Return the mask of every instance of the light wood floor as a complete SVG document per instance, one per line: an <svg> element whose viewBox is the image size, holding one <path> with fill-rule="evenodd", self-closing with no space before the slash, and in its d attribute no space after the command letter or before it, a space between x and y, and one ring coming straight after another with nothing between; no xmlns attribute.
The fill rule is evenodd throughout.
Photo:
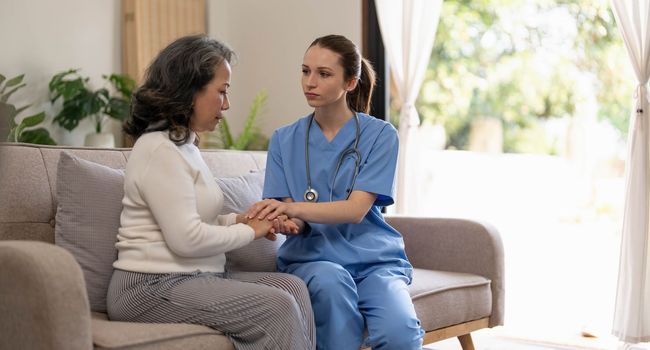
<svg viewBox="0 0 650 350"><path fill-rule="evenodd" d="M535 339L517 338L504 335L496 329L486 329L472 332L473 342L476 350L620 350L622 344L612 337L606 338L585 338L577 335L574 337L539 337ZM424 350L461 350L460 344L456 338L452 338L424 346ZM650 344L638 344L627 350L650 350Z"/></svg>

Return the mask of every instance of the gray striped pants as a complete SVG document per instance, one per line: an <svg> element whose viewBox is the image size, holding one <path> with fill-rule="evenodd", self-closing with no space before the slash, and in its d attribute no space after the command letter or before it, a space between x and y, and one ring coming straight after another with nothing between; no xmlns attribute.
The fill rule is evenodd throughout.
<svg viewBox="0 0 650 350"><path fill-rule="evenodd" d="M267 349L290 350L308 350L315 349L315 328L309 293L302 280L292 275L280 273L237 272L217 273L197 272L187 273L150 274L117 270L113 273L107 297L108 316L111 320L156 323L185 323L206 325L227 335L237 349L256 350Z"/></svg>

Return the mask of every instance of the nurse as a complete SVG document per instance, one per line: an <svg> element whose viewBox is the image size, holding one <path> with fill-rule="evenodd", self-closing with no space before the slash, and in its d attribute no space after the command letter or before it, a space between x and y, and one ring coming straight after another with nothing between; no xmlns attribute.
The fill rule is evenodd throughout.
<svg viewBox="0 0 650 350"><path fill-rule="evenodd" d="M379 207L393 204L398 141L397 132L391 124L368 115L370 100L375 82L373 69L350 40L340 35L328 35L315 40L305 53L302 66L302 88L308 103L315 111L294 123L276 130L271 140L268 155L263 200L250 208L246 215L271 220L284 213L292 219L282 228L287 232L299 231L300 235L289 235L277 254L279 271L293 274L304 280L308 287L315 316L318 349L359 349L362 344L377 349L421 349L423 333L408 291L413 269L406 256L402 235L384 221ZM368 337L364 339L364 328L368 329Z"/></svg>

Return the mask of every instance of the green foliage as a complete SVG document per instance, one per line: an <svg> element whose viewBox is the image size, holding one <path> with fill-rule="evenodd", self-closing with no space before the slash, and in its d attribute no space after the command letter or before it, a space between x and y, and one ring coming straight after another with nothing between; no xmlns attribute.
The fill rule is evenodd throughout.
<svg viewBox="0 0 650 350"><path fill-rule="evenodd" d="M17 120L18 115L23 111L29 107L29 105L17 108L16 106L8 102L10 96L27 85L23 81L25 75L20 75L16 77L6 80L5 76L0 73L0 122L2 126L0 130L0 137L10 142L17 142L52 145L57 144L50 136L49 131L43 128L34 128L45 120L46 116L44 112L23 118L19 123Z"/></svg>
<svg viewBox="0 0 650 350"><path fill-rule="evenodd" d="M535 140L535 148L526 143L524 135L540 135L540 124L550 118L569 118L580 112L580 105L585 98L594 95L598 105L598 118L608 121L618 129L622 137L626 137L632 87L628 84L631 77L620 73L629 70L629 62L608 2L604 0L542 0L534 2L522 0L476 0L444 1L431 58L416 106L423 122L444 124L448 135L447 146L459 149L467 148L468 135L472 121L480 116L501 119L504 129L504 150L508 152L527 152L534 148L541 152L554 153L556 145L545 145Z"/></svg>
<svg viewBox="0 0 650 350"><path fill-rule="evenodd" d="M94 91L88 84L89 78L80 76L76 68L56 74L49 83L50 99L53 104L60 98L64 101L62 109L54 118L54 122L70 131L77 127L82 120L87 117L94 117L95 131L100 134L106 116L118 120L123 121L128 117L132 93L135 88L135 82L126 75L113 74L109 76L102 76L112 87L116 93L111 94L108 88L103 87Z"/></svg>
<svg viewBox="0 0 650 350"><path fill-rule="evenodd" d="M240 135L235 139L232 134L228 123L225 118L220 121L218 137L215 139L211 133L208 137L208 146L220 148L240 150L264 150L268 149L268 139L256 129L255 123L268 97L266 90L261 90L255 97L251 106L242 131Z"/></svg>

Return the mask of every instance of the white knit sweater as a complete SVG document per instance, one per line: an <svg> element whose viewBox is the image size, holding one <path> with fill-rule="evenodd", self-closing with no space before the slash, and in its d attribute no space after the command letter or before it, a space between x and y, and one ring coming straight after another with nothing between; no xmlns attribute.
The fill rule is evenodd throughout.
<svg viewBox="0 0 650 350"><path fill-rule="evenodd" d="M201 156L199 149L193 144L194 134L186 144L179 146L170 141L167 132L151 132L143 135L137 140L129 157L125 174L123 208L117 244L118 258L113 267L124 270L147 273L159 273L200 271L224 272L225 252L244 246L254 240L254 230L248 225L235 223L237 214L219 215L223 205L223 194Z"/></svg>

